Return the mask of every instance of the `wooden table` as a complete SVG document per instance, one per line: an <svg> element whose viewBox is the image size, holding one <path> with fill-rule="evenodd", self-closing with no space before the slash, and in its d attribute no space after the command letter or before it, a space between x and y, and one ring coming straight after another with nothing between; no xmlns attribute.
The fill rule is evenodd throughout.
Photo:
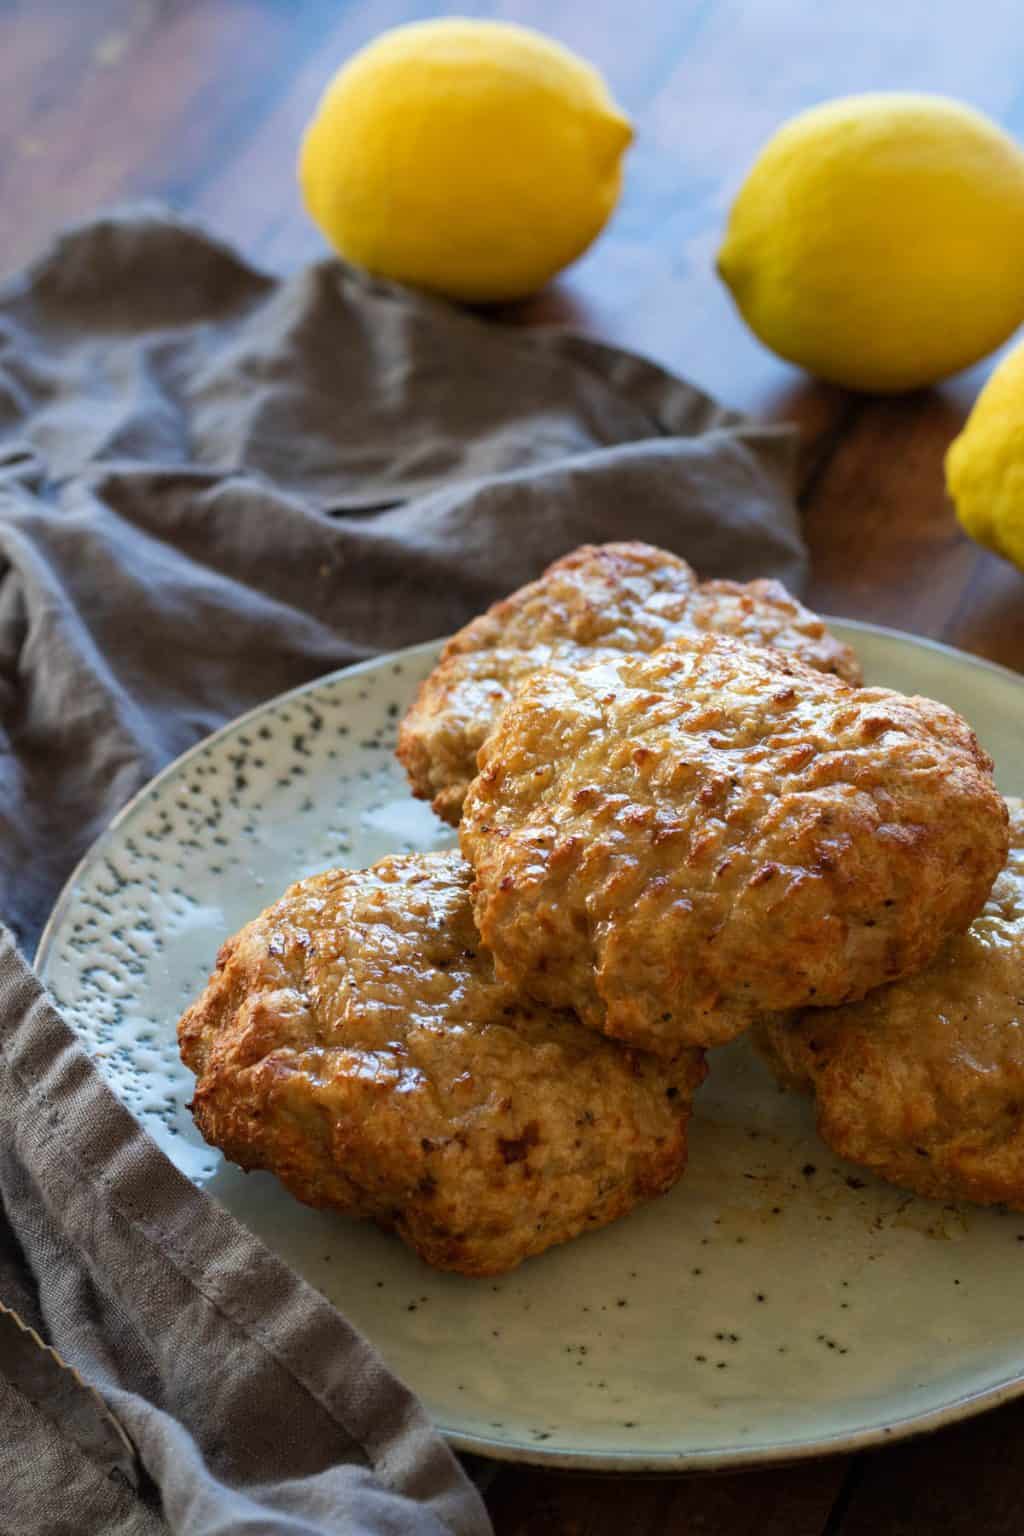
<svg viewBox="0 0 1024 1536"><path fill-rule="evenodd" d="M449 9L536 24L587 55L605 74L639 130L620 212L598 246L554 289L509 318L520 321L558 319L649 354L737 407L802 426L800 500L814 560L810 602L828 612L894 624L1024 670L1024 576L964 539L944 498L941 461L987 371L984 366L938 390L889 400L852 397L812 383L765 352L745 330L713 273L713 255L731 197L758 146L784 117L815 101L852 90L896 87L943 91L973 101L1024 138L1024 27L1015 0L631 0L513 0L448 7L398 0L6 0L0 2L0 266L7 271L31 256L61 224L115 201L155 196L199 216L265 266L285 270L324 251L300 207L293 174L297 140L327 77L347 54L386 26ZM883 1453L822 1460L785 1469L706 1479L598 1479L502 1467L489 1479L487 1497L499 1535L656 1536L705 1531L713 1536L898 1536L935 1532L1017 1536L1024 1530L1024 1403Z"/></svg>

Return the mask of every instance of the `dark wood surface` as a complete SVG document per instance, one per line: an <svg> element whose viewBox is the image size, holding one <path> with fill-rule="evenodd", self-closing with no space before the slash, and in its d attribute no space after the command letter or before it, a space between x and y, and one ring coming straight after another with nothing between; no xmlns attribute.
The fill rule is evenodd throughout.
<svg viewBox="0 0 1024 1536"><path fill-rule="evenodd" d="M757 147L783 118L814 101L852 90L896 87L945 91L978 104L1024 138L1024 28L1015 0L632 0L509 0L447 7L397 0L0 0L0 270L20 266L63 224L111 202L156 197L197 215L267 268L286 270L324 250L300 207L293 170L298 137L328 76L346 55L385 26L450 10L536 24L582 52L601 68L638 127L622 206L602 240L558 285L507 317L516 323L555 319L646 352L733 405L802 427L801 503L813 558L812 603L828 612L894 624L1024 670L1024 576L965 540L943 493L942 459L987 372L987 364L936 391L889 400L859 399L815 384L770 356L745 330L713 273L713 256L729 201ZM579 1477L504 1466L486 1482L498 1536L659 1536L702 1531L722 1536L889 1536L1024 1532L1024 1407L1013 1406L927 1438L879 1453L725 1477L655 1480Z"/></svg>

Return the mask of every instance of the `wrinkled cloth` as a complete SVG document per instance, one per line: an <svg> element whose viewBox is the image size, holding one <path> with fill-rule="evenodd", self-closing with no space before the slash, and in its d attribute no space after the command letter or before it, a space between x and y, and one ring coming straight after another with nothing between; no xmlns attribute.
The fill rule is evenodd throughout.
<svg viewBox="0 0 1024 1536"><path fill-rule="evenodd" d="M684 554L703 576L777 575L798 592L806 560L790 492L792 435L743 420L649 362L575 335L507 328L325 261L282 281L258 272L204 232L155 210L107 215L66 234L42 260L0 289L0 914L11 930L0 947L0 1201L0 1531L486 1532L482 1502L409 1393L331 1307L177 1173L109 1092L17 953L31 950L63 880L116 811L162 766L228 719L280 692L351 662L446 633L580 542L639 537Z"/></svg>

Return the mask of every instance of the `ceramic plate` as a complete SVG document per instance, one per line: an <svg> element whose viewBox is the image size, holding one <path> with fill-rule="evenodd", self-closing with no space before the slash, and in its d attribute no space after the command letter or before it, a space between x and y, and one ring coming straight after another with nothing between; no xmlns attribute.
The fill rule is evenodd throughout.
<svg viewBox="0 0 1024 1536"><path fill-rule="evenodd" d="M174 1162L344 1310L418 1394L455 1445L492 1456L595 1468L678 1470L744 1465L863 1445L949 1420L1024 1390L1024 1216L913 1199L836 1160L815 1140L809 1104L779 1092L743 1040L716 1054L693 1120L690 1170L673 1193L609 1228L551 1251L502 1280L478 1281L432 1273L395 1239L369 1226L300 1207L266 1174L243 1175L200 1141L185 1107L192 1081L176 1057L175 1022L210 972L220 942L299 877L333 864L365 865L389 852L444 847L453 835L409 795L392 753L398 719L438 652L431 644L349 670L270 703L207 740L163 773L124 811L79 867L59 901L36 958L42 974L112 1086ZM1024 679L949 650L872 627L835 623L835 631L858 647L869 679L940 698L969 717L996 762L1003 791L1023 792Z"/></svg>

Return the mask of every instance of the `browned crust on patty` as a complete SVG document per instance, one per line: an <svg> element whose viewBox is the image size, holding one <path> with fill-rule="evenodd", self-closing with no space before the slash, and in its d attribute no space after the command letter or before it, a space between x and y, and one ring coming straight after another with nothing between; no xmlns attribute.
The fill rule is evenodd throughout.
<svg viewBox="0 0 1024 1536"><path fill-rule="evenodd" d="M499 1274L549 1246L605 1224L670 1187L684 1170L690 1101L705 1072L699 1052L666 1064L605 1042L570 1015L524 1000L495 974L472 923L468 870L454 851L387 858L368 871L333 871L301 882L223 946L209 986L178 1024L182 1057L197 1077L192 1113L204 1137L242 1167L270 1169L303 1202L373 1219L396 1232L430 1264L470 1275Z"/></svg>
<svg viewBox="0 0 1024 1536"><path fill-rule="evenodd" d="M714 631L783 650L817 669L857 684L862 678L854 652L830 634L823 622L773 580L699 582L690 566L674 554L637 541L580 547L552 564L540 578L495 604L448 640L437 665L422 685L400 728L398 751L415 796L431 801L436 814L457 825L465 792L476 771L476 754L517 685L545 664L570 668L588 663L599 650L649 652L678 635Z"/></svg>
<svg viewBox="0 0 1024 1536"><path fill-rule="evenodd" d="M773 1018L757 1026L755 1040L784 1084L815 1091L819 1133L832 1150L896 1185L932 1198L1006 1204L1024 1211L1024 801L1010 799L1010 855L980 915L965 932L949 940L929 967L846 1007Z"/></svg>
<svg viewBox="0 0 1024 1536"><path fill-rule="evenodd" d="M575 672L542 669L522 686L480 753L481 772L469 790L460 830L463 853L475 868L474 904L477 923L503 977L552 1006L574 1007L592 1027L654 1052L723 1043L766 1010L844 1003L928 964L947 937L967 926L980 910L1006 854L1006 809L993 784L990 761L963 720L942 704L877 688L856 689L781 655L721 637L673 641L651 656L611 657Z"/></svg>

